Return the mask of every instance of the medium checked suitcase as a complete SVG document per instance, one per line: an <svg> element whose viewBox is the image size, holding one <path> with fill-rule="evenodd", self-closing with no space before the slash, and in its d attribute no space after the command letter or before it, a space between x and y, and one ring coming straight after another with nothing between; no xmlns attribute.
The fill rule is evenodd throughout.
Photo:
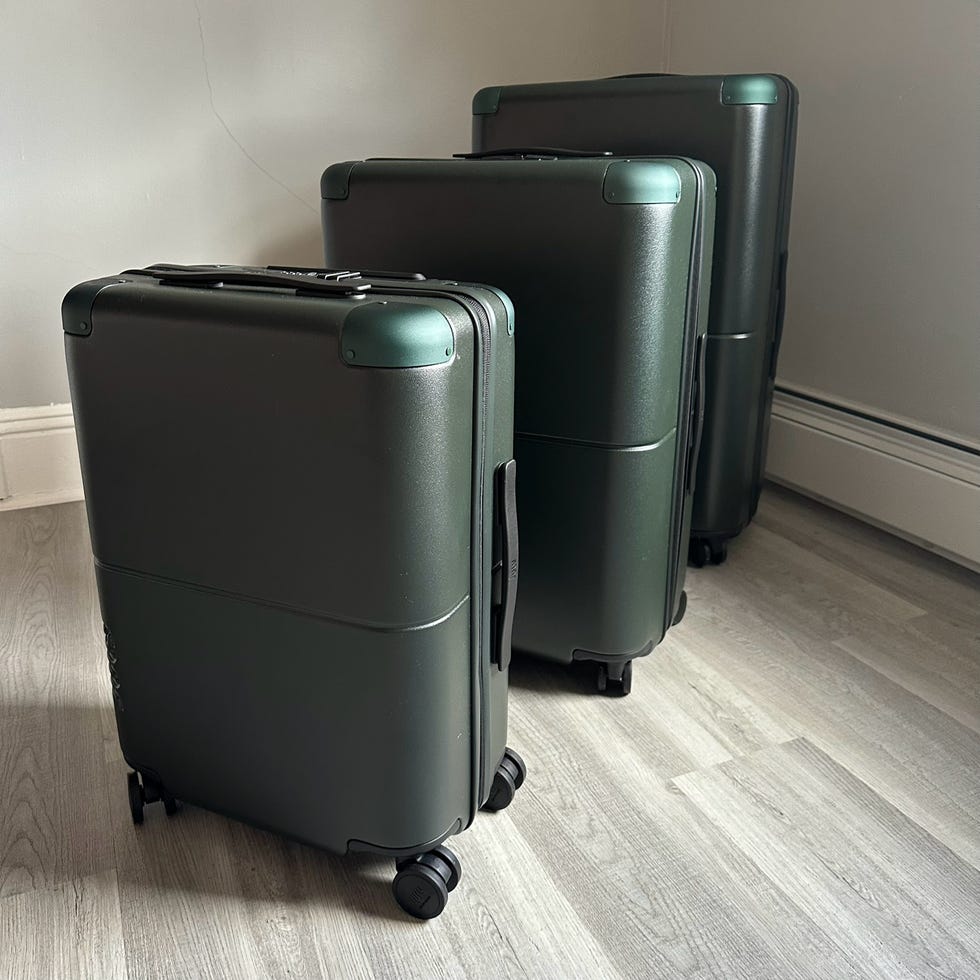
<svg viewBox="0 0 980 980"><path fill-rule="evenodd" d="M521 151L496 159L348 162L328 168L321 183L327 262L419 268L430 274L493 283L513 299L519 324L515 417L522 563L514 630L514 648L561 662L596 660L599 688L616 694L630 691L633 659L649 653L685 608L683 589L691 489L699 430L701 342L704 333L714 205L714 175L704 164L677 158L634 160L550 151Z"/></svg>
<svg viewBox="0 0 980 980"><path fill-rule="evenodd" d="M728 540L747 526L756 509L763 480L771 403L784 310L788 239L799 93L789 80L779 75L646 75L583 81L491 87L479 91L473 99L473 150L533 144L636 154L681 153L706 161L716 172L718 184L714 261L706 354L706 413L694 503L690 557L695 565L725 560Z"/></svg>
<svg viewBox="0 0 980 980"><path fill-rule="evenodd" d="M513 323L508 300L496 290L381 273L372 277L312 270L160 265L76 285L62 304L66 352L120 743L127 762L133 820L142 824L144 803L163 800L169 814L182 799L331 851L373 850L397 858L393 892L404 909L423 919L439 914L461 875L456 857L441 842L469 826L478 808L501 809L525 777L520 757L505 748L510 637L517 569L513 453Z"/></svg>

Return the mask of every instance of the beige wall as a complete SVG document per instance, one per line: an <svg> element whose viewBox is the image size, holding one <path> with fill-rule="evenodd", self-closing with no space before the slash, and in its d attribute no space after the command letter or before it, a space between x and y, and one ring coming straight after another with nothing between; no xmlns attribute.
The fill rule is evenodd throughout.
<svg viewBox="0 0 980 980"><path fill-rule="evenodd" d="M667 70L680 73L776 71L792 77L802 92L792 229L787 318L779 371L780 382L813 390L833 400L867 406L872 412L980 445L980 251L978 115L980 5L974 0L668 0Z"/></svg>
<svg viewBox="0 0 980 980"><path fill-rule="evenodd" d="M355 3L176 0L172 3L40 0L4 6L0 34L0 408L68 401L58 306L65 291L75 282L155 261L320 262L318 178L328 162L369 155L440 154L469 149L470 95L486 83L657 69L662 51L663 2L583 0L500 0L492 4L470 0L365 0Z"/></svg>

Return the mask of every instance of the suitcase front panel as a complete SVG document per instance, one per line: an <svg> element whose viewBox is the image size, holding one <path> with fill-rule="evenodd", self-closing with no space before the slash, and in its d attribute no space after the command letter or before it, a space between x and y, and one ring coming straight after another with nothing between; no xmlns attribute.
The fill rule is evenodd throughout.
<svg viewBox="0 0 980 980"><path fill-rule="evenodd" d="M91 337L67 337L75 406L86 421L80 436L94 554L106 564L373 627L400 628L426 625L453 610L469 593L471 515L474 350L472 332L460 332L452 359L436 366L400 369L360 367L343 361L339 333L353 301L322 300L256 292L220 295L212 291L136 284L103 291Z"/></svg>
<svg viewBox="0 0 980 980"><path fill-rule="evenodd" d="M513 342L506 327L506 303L488 289L479 319L465 302L422 284L398 291L390 282L365 299L316 297L269 289L177 288L140 275L77 287L89 309L79 318L71 295L65 305L66 347L103 613L110 643L120 739L130 764L161 781L173 795L330 849L362 848L414 852L466 827L485 798L506 738L506 669L499 669L489 642L494 473L512 454ZM221 268L230 278L265 271Z"/></svg>
<svg viewBox="0 0 980 980"><path fill-rule="evenodd" d="M377 848L410 849L463 828L469 820L473 704L459 693L470 690L470 607L466 600L445 621L421 630L394 632L357 628L257 603L98 567L97 571L105 621L111 625L118 690L116 715L122 751L130 766L156 775L174 796L343 854L354 841Z"/></svg>
<svg viewBox="0 0 980 980"><path fill-rule="evenodd" d="M689 516L686 469L695 339L704 332L704 283L691 274L696 255L710 269L711 246L702 242L713 221L714 178L707 167L674 158L654 161L581 160L517 161L372 161L334 166L323 176L326 262L353 267L368 263L427 268L430 273L495 282L513 298L520 324L514 419L520 446L518 500L522 533L522 566L514 646L567 662L574 654L629 657L660 641L676 606L683 583L681 531ZM560 516L573 490L556 482L527 450L532 444L553 446L540 457L558 463L595 450L606 461L581 482L593 503L577 500L576 522ZM536 536L558 540L598 537L599 542L566 561L563 550L535 546ZM638 193L648 171L660 177L660 189L672 178L674 194L662 197ZM640 531L608 516L629 507L632 517L647 516ZM638 462L657 446L660 473ZM557 488L551 502L538 483ZM641 179L623 180L623 167ZM569 573L577 580L558 589Z"/></svg>
<svg viewBox="0 0 980 980"><path fill-rule="evenodd" d="M696 190L684 164L684 185L677 203L611 205L603 195L603 180L609 160L524 163L493 161L372 161L355 165L349 177L348 199L323 201L327 263L351 266L381 263L421 267L430 274L495 283L513 299L520 320L514 417L518 432L616 446L649 445L663 438L677 423L687 291Z"/></svg>
<svg viewBox="0 0 980 980"><path fill-rule="evenodd" d="M579 659L622 659L645 653L660 640L665 629L670 550L664 546L663 529L669 525L676 441L673 433L652 448L629 450L613 450L517 437L516 454L521 479L519 499L521 528L522 570L514 638L514 648L563 662Z"/></svg>

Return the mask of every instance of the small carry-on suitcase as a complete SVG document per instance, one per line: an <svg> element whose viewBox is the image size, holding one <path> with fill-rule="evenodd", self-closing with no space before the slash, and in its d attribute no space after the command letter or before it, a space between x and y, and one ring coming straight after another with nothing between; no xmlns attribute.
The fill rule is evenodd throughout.
<svg viewBox="0 0 980 980"><path fill-rule="evenodd" d="M404 910L424 919L439 914L460 876L459 864L442 840L467 828L478 808L501 809L525 777L521 759L506 748L508 654L518 565L512 451L513 345L509 301L495 290L404 276L235 267L159 265L81 284L67 294L63 306L66 352L120 743L127 762L133 820L141 824L145 802L185 800L331 851L368 850L396 857L395 897Z"/></svg>
<svg viewBox="0 0 980 980"><path fill-rule="evenodd" d="M479 91L473 99L473 149L477 151L534 144L634 154L683 154L703 160L716 171L718 185L714 261L706 354L706 412L694 501L690 558L695 566L725 560L728 539L739 534L755 513L763 481L770 412L783 317L798 94L789 80L778 75L645 75L584 81L491 87Z"/></svg>
<svg viewBox="0 0 980 980"><path fill-rule="evenodd" d="M704 164L677 158L634 160L526 149L499 159L349 162L329 167L321 183L326 256L330 263L367 262L424 269L430 273L498 285L513 299L519 324L515 413L522 562L513 647L559 662L597 661L599 690L628 693L634 658L648 654L683 611L690 482L698 443L700 339L705 329L715 177Z"/></svg>

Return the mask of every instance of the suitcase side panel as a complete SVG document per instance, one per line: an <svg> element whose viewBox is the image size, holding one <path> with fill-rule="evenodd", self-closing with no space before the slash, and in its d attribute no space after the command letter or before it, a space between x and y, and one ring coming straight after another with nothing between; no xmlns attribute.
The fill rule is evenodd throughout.
<svg viewBox="0 0 980 980"><path fill-rule="evenodd" d="M490 320L493 377L492 414L488 422L488 459L487 476L490 484L485 486L484 545L488 554L495 555L494 507L503 506L503 501L495 499L495 476L499 468L514 458L514 398L516 317L509 297L492 287L465 287L467 293L480 300L490 314ZM508 701L509 665L503 669L488 656L481 656L485 698L484 738L481 748L480 783L478 805L482 805L489 795L497 767L506 748L508 728ZM484 592L488 606L493 598L493 572L486 562ZM489 611L484 613L484 651L492 646ZM506 574L506 569L501 569L500 575Z"/></svg>
<svg viewBox="0 0 980 980"><path fill-rule="evenodd" d="M672 539L672 594L663 629L666 634L681 606L686 576L688 543L690 539L695 496L696 479L704 433L707 380L707 334L710 305L710 290L713 262L717 183L713 170L701 161L687 160L687 164L695 174L700 200L693 234L688 303L688 345L684 355L692 363L685 370L686 386L683 395L677 441L678 471L683 473L683 483L674 491L681 494L679 521L675 520L676 534Z"/></svg>

